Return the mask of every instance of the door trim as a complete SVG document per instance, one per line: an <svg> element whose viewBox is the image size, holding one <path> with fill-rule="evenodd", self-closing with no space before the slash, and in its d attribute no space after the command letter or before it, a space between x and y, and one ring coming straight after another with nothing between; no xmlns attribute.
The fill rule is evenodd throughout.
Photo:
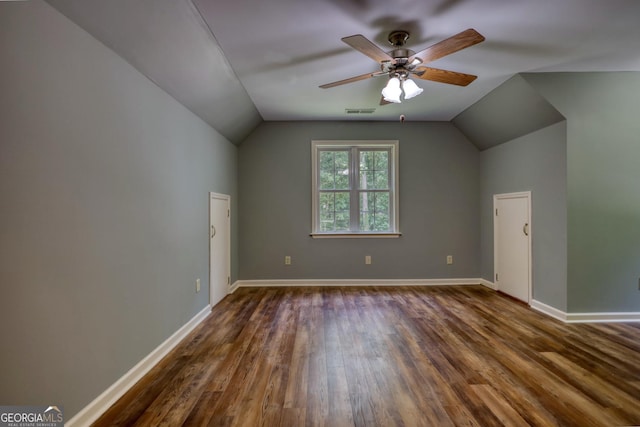
<svg viewBox="0 0 640 427"><path fill-rule="evenodd" d="M493 195L493 210L492 214L493 218L493 228L494 270L493 279L495 280L498 269L498 246L497 242L498 238L497 229L497 215L495 214L498 200L521 198L526 198L528 210L527 212L528 222L528 269L527 273L528 277L528 299L527 304L530 305L533 300L532 264L532 250L533 230L531 218L531 191L524 191L522 192L506 193ZM500 290L498 282L497 290Z"/></svg>
<svg viewBox="0 0 640 427"><path fill-rule="evenodd" d="M212 297L212 288L213 284L212 277L213 276L212 271L211 259L212 249L212 240L209 233L213 225L213 216L212 201L213 199L226 201L227 205L228 213L226 224L226 230L228 238L226 252L226 256L227 260L226 265L226 274L228 278L226 287L228 295L230 293L231 283L231 229L230 222L231 196L225 194L210 192L209 195L209 226L207 230L207 234L209 242L209 257L208 261L209 265L209 303L213 308Z"/></svg>

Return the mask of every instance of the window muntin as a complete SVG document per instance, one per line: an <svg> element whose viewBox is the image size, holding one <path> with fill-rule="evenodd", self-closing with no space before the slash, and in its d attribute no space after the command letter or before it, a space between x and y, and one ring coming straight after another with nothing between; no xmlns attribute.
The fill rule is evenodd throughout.
<svg viewBox="0 0 640 427"><path fill-rule="evenodd" d="M350 235L399 235L397 220L397 167L398 141L312 141L313 195L313 236Z"/></svg>

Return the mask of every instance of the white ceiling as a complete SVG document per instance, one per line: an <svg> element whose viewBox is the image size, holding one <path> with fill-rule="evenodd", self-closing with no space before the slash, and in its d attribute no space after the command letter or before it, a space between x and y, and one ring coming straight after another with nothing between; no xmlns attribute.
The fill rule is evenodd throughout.
<svg viewBox="0 0 640 427"><path fill-rule="evenodd" d="M51 4L126 59L156 83L234 142L239 142L261 119L266 120L397 120L401 113L411 121L450 120L513 75L522 72L575 71L640 71L640 0L397 0L48 0ZM394 30L407 30L412 34L407 46L416 51L471 27L485 36L486 41L433 62L429 66L478 75L478 79L466 88L419 80L424 94L398 105L379 106L380 92L387 79L381 77L327 89L317 88L322 84L378 70L376 62L339 41L346 36L360 33L388 51L387 34ZM368 115L346 115L345 108L376 108L376 112Z"/></svg>

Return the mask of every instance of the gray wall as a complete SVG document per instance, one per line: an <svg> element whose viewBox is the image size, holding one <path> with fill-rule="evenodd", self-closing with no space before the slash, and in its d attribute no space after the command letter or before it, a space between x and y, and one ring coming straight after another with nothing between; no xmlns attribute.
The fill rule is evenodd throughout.
<svg viewBox="0 0 640 427"><path fill-rule="evenodd" d="M640 72L616 73L566 73L526 74L522 76L567 118L567 146L568 228L568 312L640 312L640 292L637 287L640 274L640 157L640 121L637 116L640 109Z"/></svg>
<svg viewBox="0 0 640 427"><path fill-rule="evenodd" d="M309 122L268 122L260 125L239 147L239 167L240 279L332 279L401 278L458 278L479 276L479 152L451 123ZM311 141L315 139L398 139L400 143L400 229L403 234L399 239L312 239L309 235L311 227ZM284 266L284 255L292 255L292 266ZM446 266L447 254L454 255L454 265ZM364 264L364 255L371 255L373 260L369 267Z"/></svg>
<svg viewBox="0 0 640 427"><path fill-rule="evenodd" d="M533 298L561 310L566 311L567 305L567 252L566 151L566 123L561 122L484 151L480 153L481 229L481 261L482 277L493 282L494 267L493 228L493 195L498 194L523 191L532 191L532 254Z"/></svg>
<svg viewBox="0 0 640 427"><path fill-rule="evenodd" d="M0 3L0 199L1 203L0 240L0 334L2 338L0 396L2 404L62 404L69 419L208 304L208 191L236 194L237 148L105 47L45 3L29 1ZM195 279L201 277L204 291L195 294Z"/></svg>
<svg viewBox="0 0 640 427"><path fill-rule="evenodd" d="M564 117L527 83L525 79L519 75L515 75L454 118L452 122L475 145L482 150L501 144L564 120Z"/></svg>

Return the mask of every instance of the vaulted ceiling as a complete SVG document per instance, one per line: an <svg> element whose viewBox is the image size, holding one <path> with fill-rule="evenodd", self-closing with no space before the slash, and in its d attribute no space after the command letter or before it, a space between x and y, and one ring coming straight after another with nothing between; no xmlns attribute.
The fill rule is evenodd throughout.
<svg viewBox="0 0 640 427"><path fill-rule="evenodd" d="M517 73L557 71L640 71L640 2L636 0L519 0L398 0L152 0L47 0L53 6L129 62L141 72L234 143L239 143L260 121L299 120L358 120L395 121L403 113L411 121L449 121ZM417 51L468 28L474 28L486 38L484 42L435 61L428 66L478 75L477 79L466 88L423 80L417 82L425 91L417 97L398 104L379 106L380 92L386 83L385 76L327 89L319 89L321 84L379 70L379 64L340 41L343 36L362 34L386 50L391 50L386 38L392 30L405 30L411 33L407 46ZM345 109L375 108L375 112L367 114L346 114Z"/></svg>

